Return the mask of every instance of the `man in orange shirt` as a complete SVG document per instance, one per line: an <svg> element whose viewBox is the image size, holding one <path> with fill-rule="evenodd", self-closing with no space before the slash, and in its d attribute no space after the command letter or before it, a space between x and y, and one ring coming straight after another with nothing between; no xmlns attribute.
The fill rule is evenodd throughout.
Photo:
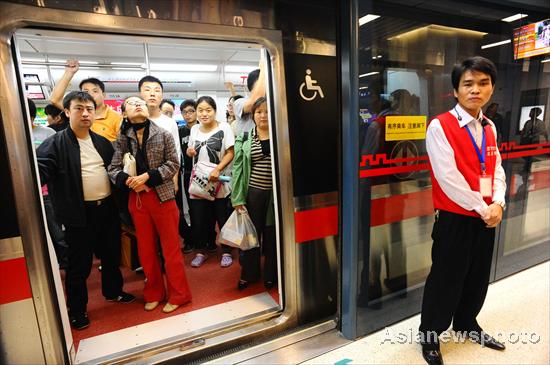
<svg viewBox="0 0 550 365"><path fill-rule="evenodd" d="M88 78L80 82L79 86L80 90L86 92L92 96L96 104L96 117L90 130L106 138L111 142L115 141L119 132L122 120L122 116L104 103L105 95L105 86L103 82L96 78ZM65 68L65 72L52 91L49 101L62 110L61 103L64 95L74 75L79 69L79 64L78 60L72 59L67 61Z"/></svg>

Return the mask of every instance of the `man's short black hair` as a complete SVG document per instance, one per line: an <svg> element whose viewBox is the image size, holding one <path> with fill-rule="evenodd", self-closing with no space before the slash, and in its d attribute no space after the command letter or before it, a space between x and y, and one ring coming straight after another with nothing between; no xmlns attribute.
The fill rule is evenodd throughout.
<svg viewBox="0 0 550 365"><path fill-rule="evenodd" d="M253 91L252 90L255 84L259 77L260 71L260 69L255 69L248 74L247 83L247 87L249 91Z"/></svg>
<svg viewBox="0 0 550 365"><path fill-rule="evenodd" d="M45 114L50 116L55 117L61 114L63 111L52 104L48 104L45 108Z"/></svg>
<svg viewBox="0 0 550 365"><path fill-rule="evenodd" d="M89 78L82 80L79 85L79 89L82 90L82 86L87 83L90 83L100 87L100 90L101 88L102 92L105 92L105 86L103 82L96 78Z"/></svg>
<svg viewBox="0 0 550 365"><path fill-rule="evenodd" d="M63 105L65 109L70 109L70 107L71 101L75 100L82 101L89 101L93 103L95 109L97 107L96 103L91 95L85 92L81 91L71 91L73 92L69 92L64 98L63 101Z"/></svg>
<svg viewBox="0 0 550 365"><path fill-rule="evenodd" d="M158 83L163 91L163 85L161 81L157 78L153 76L147 75L149 76L143 76L145 77L141 78L138 84L138 91L141 91L141 86L146 82L151 82Z"/></svg>
<svg viewBox="0 0 550 365"><path fill-rule="evenodd" d="M159 107L162 108L163 104L167 103L173 107L175 110L175 104L172 100L166 99L164 99L160 102Z"/></svg>
<svg viewBox="0 0 550 365"><path fill-rule="evenodd" d="M196 104L195 100L191 99L185 99L180 105L180 110L183 114L183 111L186 107L191 106L195 109L196 109Z"/></svg>
<svg viewBox="0 0 550 365"><path fill-rule="evenodd" d="M36 117L37 113L37 109L35 103L29 98L27 98L27 101L31 120L34 120Z"/></svg>
<svg viewBox="0 0 550 365"><path fill-rule="evenodd" d="M229 99L229 102L234 102L236 100L243 98L243 96L241 95L233 95L235 96L231 96Z"/></svg>
<svg viewBox="0 0 550 365"><path fill-rule="evenodd" d="M455 65L452 71L451 77L454 90L458 91L460 80L463 74L467 71L473 71L480 72L484 74L489 75L491 79L491 84L494 86L496 83L497 75L497 71L496 67L492 61L486 58L479 56L475 56L466 59L459 64Z"/></svg>

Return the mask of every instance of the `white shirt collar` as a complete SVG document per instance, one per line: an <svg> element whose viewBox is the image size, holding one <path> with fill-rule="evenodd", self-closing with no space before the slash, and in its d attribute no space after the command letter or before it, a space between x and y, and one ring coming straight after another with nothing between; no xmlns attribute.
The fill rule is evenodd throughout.
<svg viewBox="0 0 550 365"><path fill-rule="evenodd" d="M458 120L458 115L462 118L458 121L461 128L473 121L478 120L476 121L481 121L483 118L483 112L480 108L480 110L478 118L474 118L457 103L454 108L450 111L452 115L456 117Z"/></svg>

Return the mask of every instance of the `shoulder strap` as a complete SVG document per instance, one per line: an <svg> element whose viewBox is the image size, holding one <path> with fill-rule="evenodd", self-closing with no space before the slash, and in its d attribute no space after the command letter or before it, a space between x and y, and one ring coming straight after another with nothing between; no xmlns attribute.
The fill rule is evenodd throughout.
<svg viewBox="0 0 550 365"><path fill-rule="evenodd" d="M131 139L126 136L127 141L127 145L128 151L129 151L131 155L133 155L131 143Z"/></svg>
<svg viewBox="0 0 550 365"><path fill-rule="evenodd" d="M245 132L243 132L243 136L242 141L243 143L247 141L248 139L249 132L247 131Z"/></svg>

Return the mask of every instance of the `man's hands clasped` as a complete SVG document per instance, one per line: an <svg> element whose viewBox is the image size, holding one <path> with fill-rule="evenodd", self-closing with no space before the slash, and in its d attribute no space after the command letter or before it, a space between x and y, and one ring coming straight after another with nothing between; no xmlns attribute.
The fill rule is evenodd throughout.
<svg viewBox="0 0 550 365"><path fill-rule="evenodd" d="M495 227L501 222L503 213L503 209L501 205L494 203L490 205L489 205L487 209L486 213L483 219L487 226L487 228L493 228Z"/></svg>

